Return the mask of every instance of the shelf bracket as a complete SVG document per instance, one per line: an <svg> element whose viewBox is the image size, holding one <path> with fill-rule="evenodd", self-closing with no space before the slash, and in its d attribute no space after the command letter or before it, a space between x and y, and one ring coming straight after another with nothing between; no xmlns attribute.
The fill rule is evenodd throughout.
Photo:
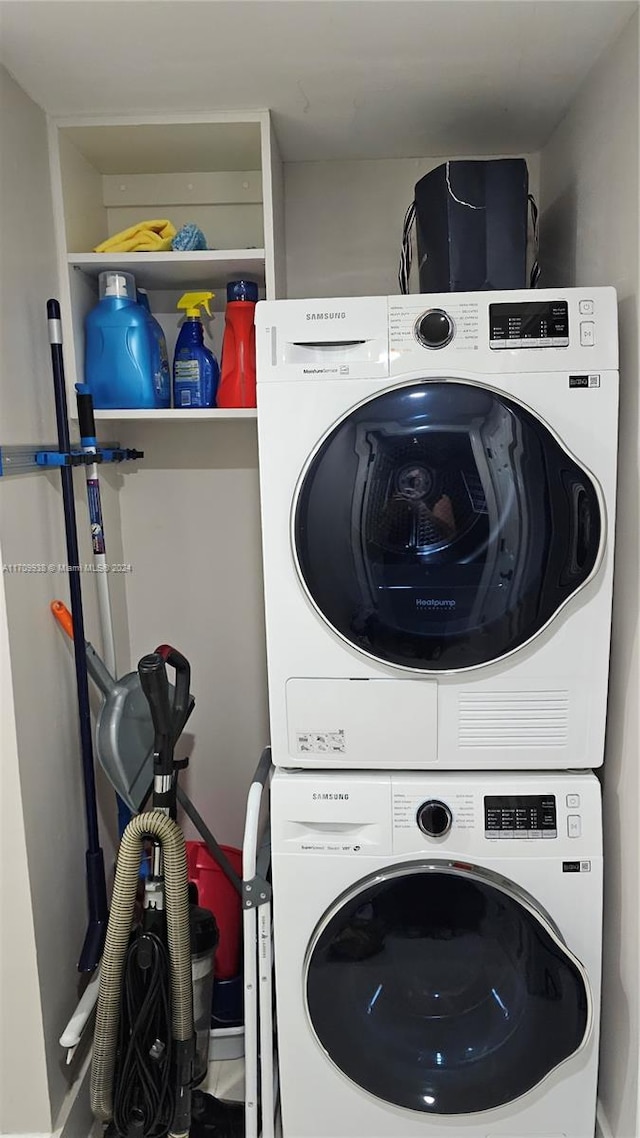
<svg viewBox="0 0 640 1138"><path fill-rule="evenodd" d="M86 453L80 449L63 452L53 445L32 444L0 446L0 477L25 473L41 469L57 469L63 466L75 466L108 463L118 463L144 458L144 452L131 448L122 448L118 442L109 442L98 447L96 453Z"/></svg>

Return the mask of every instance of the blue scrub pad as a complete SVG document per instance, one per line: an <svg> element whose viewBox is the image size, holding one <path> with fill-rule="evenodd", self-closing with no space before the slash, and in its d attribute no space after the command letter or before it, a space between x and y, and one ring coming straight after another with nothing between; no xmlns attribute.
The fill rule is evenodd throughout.
<svg viewBox="0 0 640 1138"><path fill-rule="evenodd" d="M172 241L172 247L173 251L182 251L205 250L207 249L206 237L200 228L194 223L188 223L181 227Z"/></svg>

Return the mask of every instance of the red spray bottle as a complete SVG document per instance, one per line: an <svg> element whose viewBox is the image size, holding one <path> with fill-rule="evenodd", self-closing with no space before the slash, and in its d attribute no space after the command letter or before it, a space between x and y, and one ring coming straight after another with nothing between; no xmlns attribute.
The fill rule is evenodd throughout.
<svg viewBox="0 0 640 1138"><path fill-rule="evenodd" d="M248 281L232 281L227 286L227 302L222 352L221 378L217 393L216 406L223 408L256 407L256 360L254 315L258 294L258 285Z"/></svg>

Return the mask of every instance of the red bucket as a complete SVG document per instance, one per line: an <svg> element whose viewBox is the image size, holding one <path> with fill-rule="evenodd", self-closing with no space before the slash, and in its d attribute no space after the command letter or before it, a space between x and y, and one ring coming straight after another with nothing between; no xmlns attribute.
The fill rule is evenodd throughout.
<svg viewBox="0 0 640 1138"><path fill-rule="evenodd" d="M189 880L197 884L199 905L212 911L218 925L220 938L215 957L215 977L220 980L231 979L241 973L241 936L242 914L241 898L211 855L204 842L186 841ZM232 847L220 846L238 875L242 878L242 851Z"/></svg>

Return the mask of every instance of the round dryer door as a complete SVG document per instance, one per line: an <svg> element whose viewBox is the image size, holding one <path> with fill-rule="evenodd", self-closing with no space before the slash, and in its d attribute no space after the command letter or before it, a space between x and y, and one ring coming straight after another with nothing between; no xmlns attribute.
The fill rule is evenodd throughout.
<svg viewBox="0 0 640 1138"><path fill-rule="evenodd" d="M443 379L400 386L362 403L330 431L312 457L298 488L293 521L293 537L298 570L317 611L341 637L368 655L391 664L423 672L452 671L481 666L513 652L538 634L592 573L599 559L604 529L598 490L590 477L539 418L517 402L478 384Z"/></svg>
<svg viewBox="0 0 640 1138"><path fill-rule="evenodd" d="M325 914L312 939L306 959L306 1008L314 1033L329 1059L352 1081L378 1099L418 1112L448 1115L468 1114L500 1107L524 1095L584 1045L591 1031L592 1009L590 992L583 968L564 943L549 917L516 885L479 868L437 861L408 864L364 879Z"/></svg>

